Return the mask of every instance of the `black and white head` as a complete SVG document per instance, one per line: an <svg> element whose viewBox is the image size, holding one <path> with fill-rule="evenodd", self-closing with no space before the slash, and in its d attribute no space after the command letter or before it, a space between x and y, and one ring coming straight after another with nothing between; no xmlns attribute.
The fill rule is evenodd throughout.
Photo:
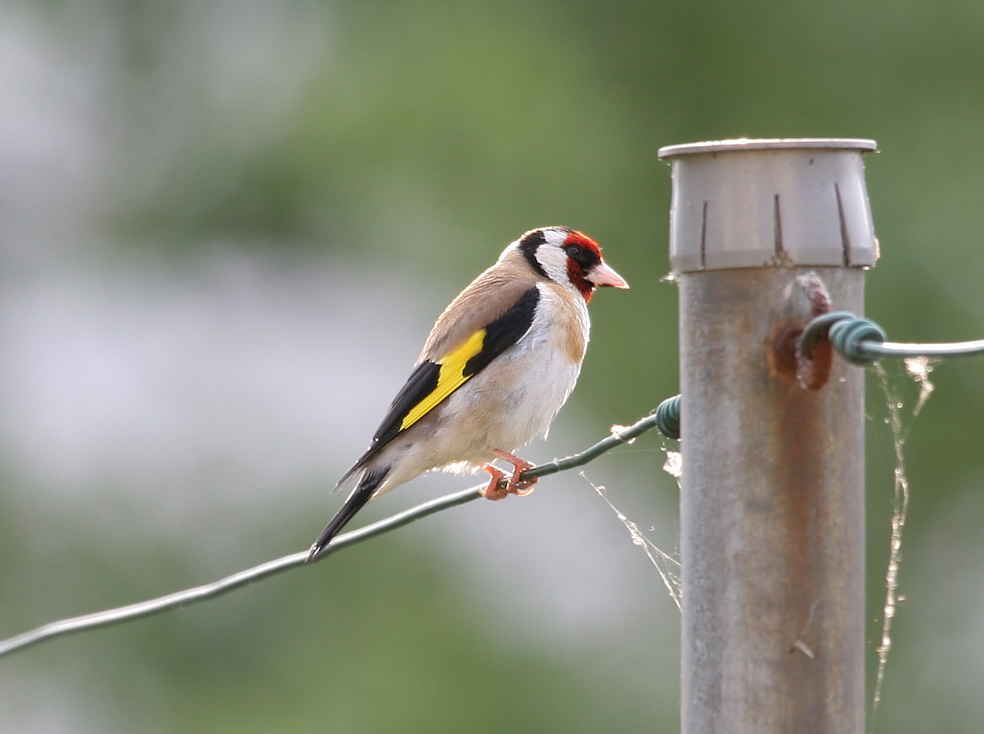
<svg viewBox="0 0 984 734"><path fill-rule="evenodd" d="M586 301L590 301L596 287L608 286L619 288L629 288L628 283L613 269L604 262L601 247L592 239L583 233L567 227L555 226L534 229L527 232L503 253L503 257L514 248L519 251L536 274L578 291Z"/></svg>

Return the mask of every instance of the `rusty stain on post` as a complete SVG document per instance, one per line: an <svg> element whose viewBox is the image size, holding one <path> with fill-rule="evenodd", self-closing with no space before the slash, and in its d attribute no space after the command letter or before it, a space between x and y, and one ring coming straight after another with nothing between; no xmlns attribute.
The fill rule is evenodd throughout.
<svg viewBox="0 0 984 734"><path fill-rule="evenodd" d="M808 357L801 349L800 340L805 328L805 321L792 324L781 324L772 343L772 366L777 377L786 381L797 380L802 387L809 390L817 390L823 387L828 380L833 358L833 348L825 332L816 339ZM831 311L830 297L821 281L814 272L808 272L796 278L810 307L809 320Z"/></svg>

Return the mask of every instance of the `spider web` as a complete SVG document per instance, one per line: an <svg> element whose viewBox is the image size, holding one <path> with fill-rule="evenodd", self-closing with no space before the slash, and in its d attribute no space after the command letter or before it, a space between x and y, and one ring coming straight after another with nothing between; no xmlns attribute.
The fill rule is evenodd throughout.
<svg viewBox="0 0 984 734"><path fill-rule="evenodd" d="M682 611L681 602L682 597L681 576L681 564L679 558L663 551L648 538L635 522L631 520L611 502L603 485L595 485L582 470L580 474L606 503L626 528L633 544L641 548L657 571L670 597L678 609Z"/></svg>
<svg viewBox="0 0 984 734"><path fill-rule="evenodd" d="M893 506L890 524L889 556L885 576L885 598L883 608L880 641L876 650L878 661L872 704L872 723L881 701L883 686L889 655L893 642L891 634L893 621L898 610L898 604L905 599L898 593L903 531L907 519L910 491L906 470L904 450L905 443L911 430L913 420L925 406L935 388L929 378L934 362L925 356L904 359L905 371L919 388L918 396L908 416L904 412L905 404L901 395L904 384L891 376L880 361L875 363L874 367L888 410L887 424L891 433L894 453L893 490Z"/></svg>

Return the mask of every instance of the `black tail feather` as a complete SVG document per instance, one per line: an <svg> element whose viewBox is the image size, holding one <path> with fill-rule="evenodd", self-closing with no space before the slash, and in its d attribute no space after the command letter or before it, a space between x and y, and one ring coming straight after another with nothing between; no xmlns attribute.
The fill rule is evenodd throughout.
<svg viewBox="0 0 984 734"><path fill-rule="evenodd" d="M330 521L318 537L310 549L307 560L311 561L321 553L331 540L357 513L372 497L389 473L389 468L379 471L368 471L337 513Z"/></svg>

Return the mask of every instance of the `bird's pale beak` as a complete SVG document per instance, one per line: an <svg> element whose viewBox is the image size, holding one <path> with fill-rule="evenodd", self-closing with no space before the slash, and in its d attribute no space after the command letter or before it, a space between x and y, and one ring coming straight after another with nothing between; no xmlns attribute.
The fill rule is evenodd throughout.
<svg viewBox="0 0 984 734"><path fill-rule="evenodd" d="M625 289L629 288L627 281L623 278L612 268L605 263L601 262L593 267L587 275L587 279L596 286L607 286Z"/></svg>

